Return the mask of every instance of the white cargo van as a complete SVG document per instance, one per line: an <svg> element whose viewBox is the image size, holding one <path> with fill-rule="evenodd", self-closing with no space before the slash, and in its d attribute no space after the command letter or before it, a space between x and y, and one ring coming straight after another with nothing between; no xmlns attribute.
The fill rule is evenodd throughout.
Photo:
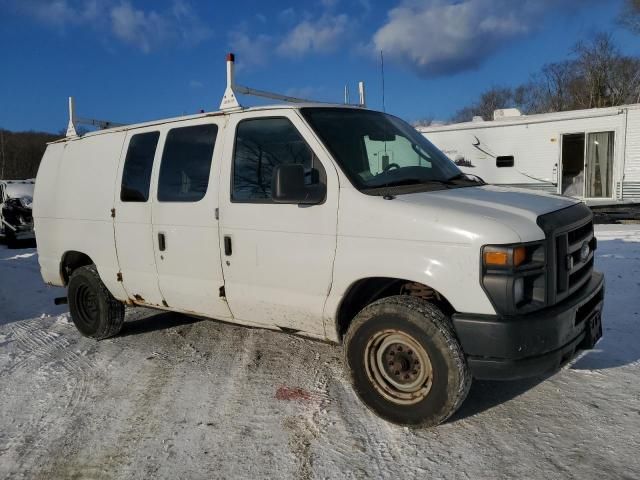
<svg viewBox="0 0 640 480"><path fill-rule="evenodd" d="M71 316L81 333L99 340L119 333L124 319L124 305L141 305L288 332L344 344L346 365L357 395L373 411L391 422L428 427L442 422L457 409L466 396L472 379L515 379L555 370L579 349L592 347L601 335L603 275L593 270L595 243L591 211L580 202L559 196L492 186L461 173L457 166L407 123L393 116L352 105L300 104L242 109L232 103L228 89L221 111L115 128L71 137L49 144L38 172L35 196L35 223L42 276L47 283L67 287Z"/></svg>

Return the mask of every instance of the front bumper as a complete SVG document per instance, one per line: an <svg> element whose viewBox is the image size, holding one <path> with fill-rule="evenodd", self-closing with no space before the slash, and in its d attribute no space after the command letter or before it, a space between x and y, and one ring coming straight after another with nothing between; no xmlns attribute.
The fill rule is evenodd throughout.
<svg viewBox="0 0 640 480"><path fill-rule="evenodd" d="M601 318L604 295L604 277L602 273L593 272L587 284L569 298L554 306L534 313L519 316L507 317L459 313L453 315L453 323L469 364L473 377L480 379L515 379L533 376L556 370L574 356L578 349L591 349L602 333Z"/></svg>

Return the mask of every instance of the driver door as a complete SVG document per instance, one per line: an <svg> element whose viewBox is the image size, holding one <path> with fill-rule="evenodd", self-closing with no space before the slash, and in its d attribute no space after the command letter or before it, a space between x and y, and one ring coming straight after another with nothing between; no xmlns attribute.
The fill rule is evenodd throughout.
<svg viewBox="0 0 640 480"><path fill-rule="evenodd" d="M295 330L311 336L325 338L323 315L324 304L330 290L335 252L339 192L337 173L324 149L294 110L282 109L275 117L272 112L251 112L232 115L227 126L222 177L232 181L221 182L220 199L220 227L226 297L235 320L241 323ZM326 181L327 193L323 202L317 205L275 204L271 198L271 182L273 169L277 164L303 163L309 182Z"/></svg>

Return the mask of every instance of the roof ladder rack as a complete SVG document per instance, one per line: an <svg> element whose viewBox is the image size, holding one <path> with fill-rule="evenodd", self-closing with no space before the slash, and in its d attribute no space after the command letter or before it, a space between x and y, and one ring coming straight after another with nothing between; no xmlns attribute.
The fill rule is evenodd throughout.
<svg viewBox="0 0 640 480"><path fill-rule="evenodd" d="M226 55L227 77L227 85L219 108L224 111L235 110L243 108L238 101L237 94L249 95L259 97L272 99L292 103L328 103L318 101L299 98L251 88L236 84L234 77L234 72L235 56L232 52ZM358 86L359 90L359 106L364 107L365 103L364 82L359 82Z"/></svg>
<svg viewBox="0 0 640 480"><path fill-rule="evenodd" d="M123 126L124 124L117 123L109 121L86 118L80 118L76 117L74 100L73 96L68 98L69 116L69 121L66 133L66 138L78 137L76 126L81 124L94 126L100 129L104 129Z"/></svg>

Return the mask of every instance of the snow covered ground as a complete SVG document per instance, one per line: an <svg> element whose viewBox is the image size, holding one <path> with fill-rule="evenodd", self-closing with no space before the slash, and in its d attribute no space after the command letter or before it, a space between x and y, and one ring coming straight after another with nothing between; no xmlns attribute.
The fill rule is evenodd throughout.
<svg viewBox="0 0 640 480"><path fill-rule="evenodd" d="M41 284L35 249L0 251L0 477L31 478L383 478L556 478L605 479L640 478L640 225L598 226L597 267L607 274L605 337L596 348L550 378L505 383L476 381L464 406L452 420L436 429L415 431L391 425L370 414L356 399L342 370L340 348L279 333L238 327L176 315L140 309L130 311L122 335L99 343L80 336L69 321L66 308L53 306L52 299L65 293Z"/></svg>

